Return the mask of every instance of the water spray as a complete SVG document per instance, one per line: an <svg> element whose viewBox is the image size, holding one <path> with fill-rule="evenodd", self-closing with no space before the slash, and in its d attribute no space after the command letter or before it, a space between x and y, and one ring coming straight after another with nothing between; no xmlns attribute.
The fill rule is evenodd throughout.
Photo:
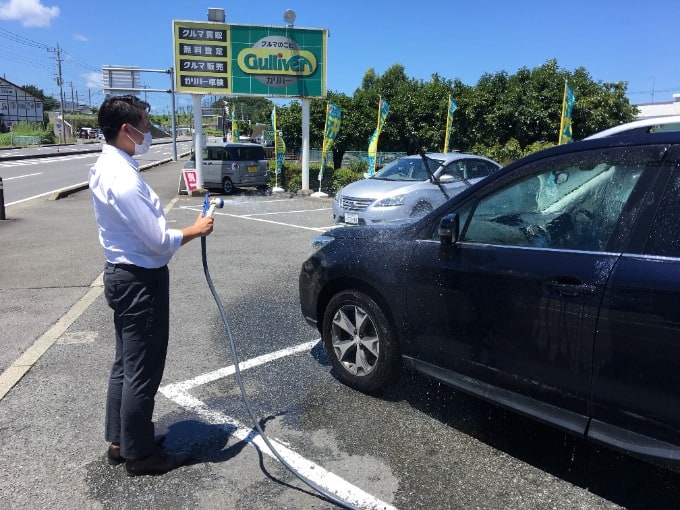
<svg viewBox="0 0 680 510"><path fill-rule="evenodd" d="M285 460L272 445L268 437L262 429L252 408L251 403L246 393L240 371L238 355L227 316L220 299L215 289L209 273L207 261L206 238L204 235L201 239L202 261L205 277L221 316L227 337L235 371L235 375L241 394L243 402L256 430L262 438L266 445L283 466L304 483L314 490L331 503L348 510L359 510L358 508L334 495L300 473ZM205 194L202 216L213 216L215 208L223 208L224 202L222 198L209 198L209 194Z"/></svg>

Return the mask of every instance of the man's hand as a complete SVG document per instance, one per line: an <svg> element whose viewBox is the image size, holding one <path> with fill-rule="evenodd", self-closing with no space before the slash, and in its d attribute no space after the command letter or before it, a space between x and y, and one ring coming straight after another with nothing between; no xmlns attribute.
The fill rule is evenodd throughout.
<svg viewBox="0 0 680 510"><path fill-rule="evenodd" d="M214 218L211 216L202 216L200 213L193 226L197 228L200 233L199 236L203 237L209 235L213 230Z"/></svg>
<svg viewBox="0 0 680 510"><path fill-rule="evenodd" d="M183 234L182 245L186 244L189 241L198 237L204 237L210 234L213 230L214 218L210 216L203 216L199 214L194 224L181 230L182 234Z"/></svg>

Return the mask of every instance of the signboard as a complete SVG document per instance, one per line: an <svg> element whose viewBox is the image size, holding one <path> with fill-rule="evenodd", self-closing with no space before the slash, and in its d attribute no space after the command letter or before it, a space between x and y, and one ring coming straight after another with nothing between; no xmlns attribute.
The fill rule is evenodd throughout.
<svg viewBox="0 0 680 510"><path fill-rule="evenodd" d="M242 25L209 22L173 21L176 80L176 92L184 93L219 95L256 95L270 97L297 97L322 98L326 96L326 49L327 31L323 29Z"/></svg>
<svg viewBox="0 0 680 510"><path fill-rule="evenodd" d="M119 66L102 66L102 80L104 92L138 89L142 87L140 75L140 71L139 68Z"/></svg>
<svg viewBox="0 0 680 510"><path fill-rule="evenodd" d="M185 184L185 189L190 193L197 190L197 172L194 170L182 170L183 175Z"/></svg>

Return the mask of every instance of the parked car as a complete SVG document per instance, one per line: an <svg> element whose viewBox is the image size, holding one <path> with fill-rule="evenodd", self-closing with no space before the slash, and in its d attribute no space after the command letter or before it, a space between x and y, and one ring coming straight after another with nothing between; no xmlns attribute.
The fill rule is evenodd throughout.
<svg viewBox="0 0 680 510"><path fill-rule="evenodd" d="M208 143L202 154L203 160L202 170L205 189L220 188L227 195L233 194L237 188L246 187L253 187L266 190L269 185L269 170L264 148L260 144L244 143L219 143ZM195 154L192 154L184 166L185 169L195 169Z"/></svg>
<svg viewBox="0 0 680 510"><path fill-rule="evenodd" d="M654 117L641 119L615 126L599 132L585 138L586 140L616 135L629 135L665 131L680 131L680 115L672 115L668 116Z"/></svg>
<svg viewBox="0 0 680 510"><path fill-rule="evenodd" d="M333 218L335 223L358 225L399 221L425 215L465 188L469 184L489 175L499 169L500 165L494 161L477 155L455 152L446 154L432 153L425 155L430 172L425 166L425 161L418 155L402 157L390 163L370 177L349 184L337 192L333 204Z"/></svg>
<svg viewBox="0 0 680 510"><path fill-rule="evenodd" d="M379 391L405 366L451 386L579 436L677 470L680 465L680 131L629 136L613 136L567 144L541 151L515 162L465 190L419 221L399 225L335 227L313 241L318 249L303 263L298 280L302 316L319 331L337 379L363 392Z"/></svg>

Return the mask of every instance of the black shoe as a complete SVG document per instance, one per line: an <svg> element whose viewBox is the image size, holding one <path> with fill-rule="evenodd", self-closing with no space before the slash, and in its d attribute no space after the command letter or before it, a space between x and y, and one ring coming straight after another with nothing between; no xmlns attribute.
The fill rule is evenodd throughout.
<svg viewBox="0 0 680 510"><path fill-rule="evenodd" d="M128 476L153 475L158 475L166 473L183 465L188 461L189 456L185 454L168 454L162 448L158 447L151 456L144 459L138 460L128 459L125 466Z"/></svg>
<svg viewBox="0 0 680 510"><path fill-rule="evenodd" d="M110 465L115 466L125 462L125 458L121 456L120 451L120 446L112 443L108 447L106 455L106 462ZM155 436L154 441L155 445L159 447L163 445L167 437L165 434L161 435Z"/></svg>

